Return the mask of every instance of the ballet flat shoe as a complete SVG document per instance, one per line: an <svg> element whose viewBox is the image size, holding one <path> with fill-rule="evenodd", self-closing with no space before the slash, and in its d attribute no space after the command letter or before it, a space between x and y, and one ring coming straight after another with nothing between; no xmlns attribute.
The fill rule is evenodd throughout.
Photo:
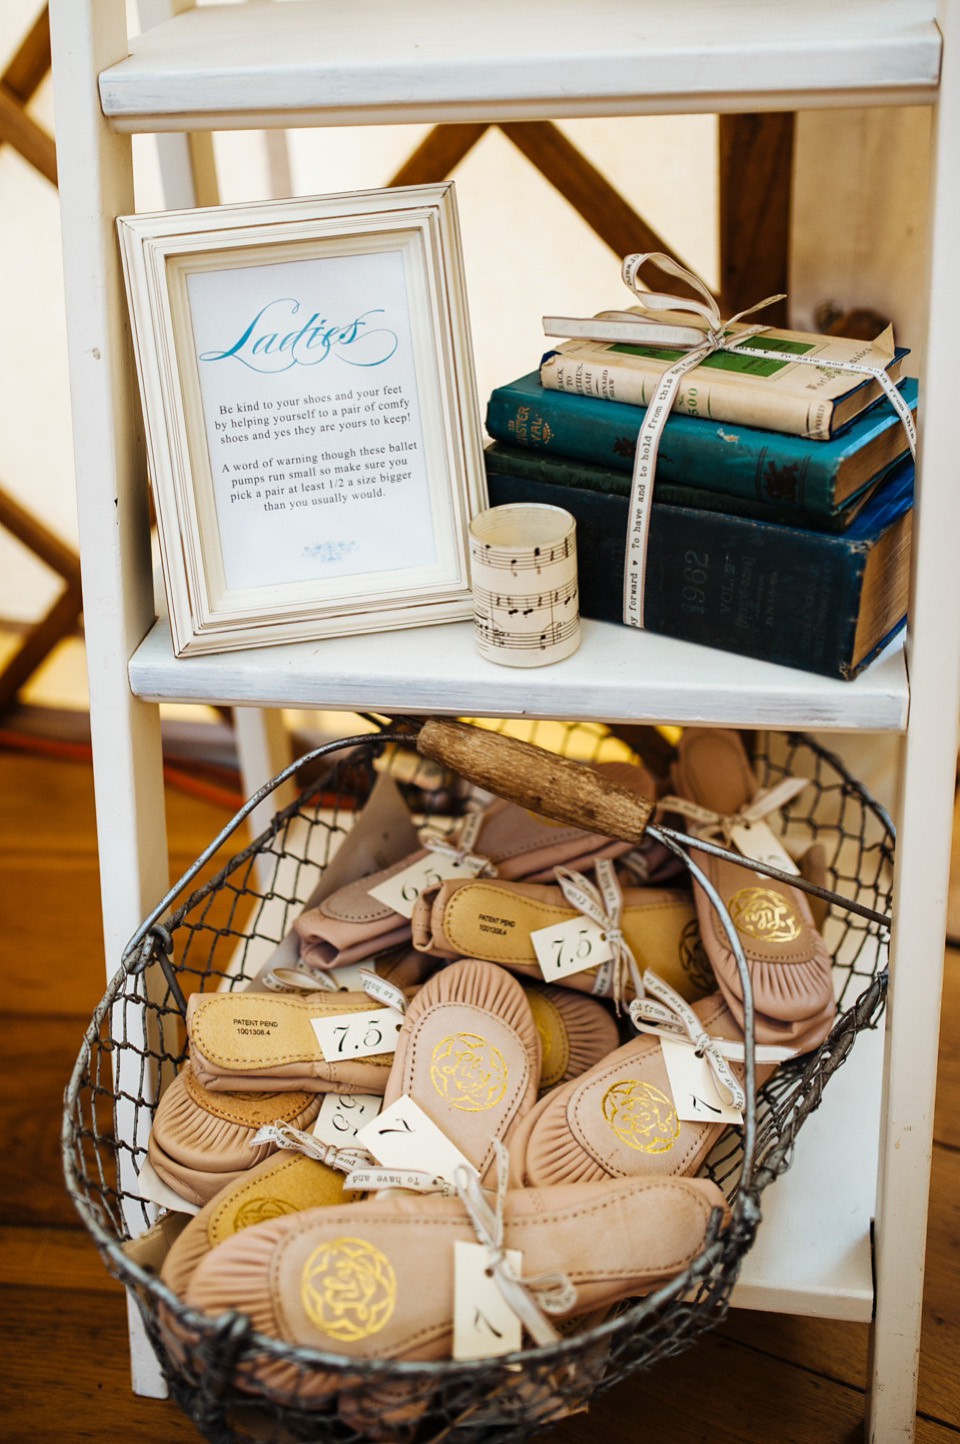
<svg viewBox="0 0 960 1444"><path fill-rule="evenodd" d="M753 871L746 859L743 865L699 852L693 847L691 855L718 892L738 934L750 972L756 1020L756 1043L782 1045L803 1053L817 1047L830 1032L836 1013L830 954L816 926L807 899L801 890ZM682 734L672 775L676 795L724 815L732 815L755 798L758 787L739 736L731 730L692 728ZM694 891L702 940L720 989L733 1016L743 1025L743 993L734 955L716 909L695 880Z"/></svg>
<svg viewBox="0 0 960 1444"><path fill-rule="evenodd" d="M541 1073L541 1041L524 988L509 973L485 961L467 960L446 967L423 986L409 1006L397 1039L394 1059L384 1091L384 1111L402 1095L410 1096L485 1179L494 1165L494 1139L506 1143L536 1099Z"/></svg>
<svg viewBox="0 0 960 1444"><path fill-rule="evenodd" d="M281 1121L301 1130L309 1129L318 1112L322 1099L318 1094L304 1091L253 1094L210 1091L197 1081L189 1061L160 1097L148 1141L148 1157L158 1176L182 1198L201 1207L223 1189L273 1154L276 1145L267 1142L251 1148L251 1139L264 1124Z"/></svg>

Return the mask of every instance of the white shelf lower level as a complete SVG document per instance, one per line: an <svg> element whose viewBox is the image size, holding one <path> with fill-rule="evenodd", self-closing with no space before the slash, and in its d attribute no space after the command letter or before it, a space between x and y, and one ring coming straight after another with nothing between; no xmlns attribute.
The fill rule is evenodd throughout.
<svg viewBox="0 0 960 1444"><path fill-rule="evenodd" d="M184 659L173 658L167 623L160 619L135 654L129 668L134 694L153 701L211 701L239 705L279 704L310 708L637 721L668 719L715 724L899 731L905 726L908 698L903 644L898 641L857 680L846 684L603 623L586 621L580 651L566 662L542 669L514 670L486 662L474 652L471 622ZM868 1322L874 1309L870 1225L875 1212L883 1032L863 1032L800 1134L793 1166L762 1194L763 1222L732 1297L733 1306Z"/></svg>
<svg viewBox="0 0 960 1444"><path fill-rule="evenodd" d="M884 1028L862 1031L845 1063L828 1082L820 1108L803 1123L791 1168L760 1195L763 1216L754 1247L747 1253L731 1301L734 1307L869 1322L874 1305L871 1223L875 1211Z"/></svg>
<svg viewBox="0 0 960 1444"><path fill-rule="evenodd" d="M128 663L132 693L146 700L375 711L388 713L505 716L632 722L659 721L817 730L902 731L906 726L909 697L903 641L898 639L853 682L842 682L603 622L584 621L581 647L571 659L539 669L513 669L488 662L477 654L469 622L177 659L173 656L168 625L161 617Z"/></svg>

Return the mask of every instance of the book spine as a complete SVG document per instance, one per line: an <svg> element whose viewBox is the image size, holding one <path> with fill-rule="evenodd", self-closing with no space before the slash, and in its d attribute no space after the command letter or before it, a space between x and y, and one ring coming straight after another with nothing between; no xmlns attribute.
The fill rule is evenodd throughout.
<svg viewBox="0 0 960 1444"><path fill-rule="evenodd" d="M752 517L772 523L840 532L853 520L854 510L835 509L823 512L735 493L718 493L699 486L671 482L658 472L655 485L656 503ZM506 474L532 481L627 497L631 491L631 477L626 473L566 457L521 449L494 441L484 451L486 474Z"/></svg>
<svg viewBox="0 0 960 1444"><path fill-rule="evenodd" d="M743 430L733 435L726 428L672 414L663 430L658 457L657 478L680 486L689 485L721 494L769 503L787 498L802 511L827 516L833 512L837 464L804 451L786 434L772 445L767 436ZM630 474L643 414L633 415L622 405L539 388L535 391L509 383L494 390L487 405L486 428L491 437L505 443L535 451L611 467Z"/></svg>
<svg viewBox="0 0 960 1444"><path fill-rule="evenodd" d="M812 399L760 388L738 390L731 385L712 385L709 371L701 366L681 378L671 410L691 417L784 432L815 440L829 440L832 433L833 403L824 397ZM615 354L603 353L597 358L557 352L544 359L540 372L542 385L548 389L646 407L655 395L664 368L647 370L640 365L618 364Z"/></svg>
<svg viewBox="0 0 960 1444"><path fill-rule="evenodd" d="M774 527L755 520L655 504L651 517L645 590L645 623L649 631L837 678L851 676L854 644L868 545L820 533ZM581 615L622 623L622 597L628 501L622 497L493 474L488 480L491 505L537 500L566 508L576 518Z"/></svg>

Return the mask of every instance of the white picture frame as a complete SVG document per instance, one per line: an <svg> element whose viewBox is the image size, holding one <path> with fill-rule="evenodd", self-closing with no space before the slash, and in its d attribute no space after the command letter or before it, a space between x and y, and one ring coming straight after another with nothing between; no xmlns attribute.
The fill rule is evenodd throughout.
<svg viewBox="0 0 960 1444"><path fill-rule="evenodd" d="M468 523L488 503L454 186L448 183L201 209L122 216L118 224L173 647L177 656L445 622L471 616Z"/></svg>

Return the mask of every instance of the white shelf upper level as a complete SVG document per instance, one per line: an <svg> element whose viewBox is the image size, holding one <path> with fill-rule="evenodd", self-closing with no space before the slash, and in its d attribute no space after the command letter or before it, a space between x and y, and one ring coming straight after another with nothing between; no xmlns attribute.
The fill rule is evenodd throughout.
<svg viewBox="0 0 960 1444"><path fill-rule="evenodd" d="M631 722L662 722L822 730L902 731L906 726L909 698L903 641L897 639L855 681L843 682L608 623L584 620L581 649L565 661L537 669L512 669L479 657L468 622L181 658L173 657L168 623L159 619L129 661L132 693L146 700L376 711L381 713L498 716Z"/></svg>
<svg viewBox="0 0 960 1444"><path fill-rule="evenodd" d="M938 84L941 47L933 0L689 0L672 4L657 0L487 0L479 7L439 0L354 0L343 6L324 0L250 0L189 9L131 39L129 55L100 74L101 106L116 129L134 131L428 121L464 121L728 110L790 109L841 104L928 103Z"/></svg>

